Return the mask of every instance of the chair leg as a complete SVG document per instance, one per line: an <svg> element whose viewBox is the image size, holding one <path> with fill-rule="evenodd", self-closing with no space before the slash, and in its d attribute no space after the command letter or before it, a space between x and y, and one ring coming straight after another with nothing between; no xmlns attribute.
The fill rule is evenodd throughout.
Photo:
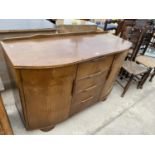
<svg viewBox="0 0 155 155"><path fill-rule="evenodd" d="M121 67L120 75L120 79L123 80L124 76L126 73L126 71L122 68Z"/></svg>
<svg viewBox="0 0 155 155"><path fill-rule="evenodd" d="M129 73L127 72L126 71L125 78L128 78L129 77Z"/></svg>
<svg viewBox="0 0 155 155"><path fill-rule="evenodd" d="M139 90L139 88L142 89L144 84L148 78L152 69L151 68L148 70L149 71L145 73L142 78L137 87Z"/></svg>
<svg viewBox="0 0 155 155"><path fill-rule="evenodd" d="M152 75L151 76L150 80L149 80L151 83L155 75L155 68L154 71Z"/></svg>
<svg viewBox="0 0 155 155"><path fill-rule="evenodd" d="M132 74L129 79L129 80L124 88L123 92L121 96L121 97L125 97L124 96L130 85L132 80L133 80L134 75Z"/></svg>

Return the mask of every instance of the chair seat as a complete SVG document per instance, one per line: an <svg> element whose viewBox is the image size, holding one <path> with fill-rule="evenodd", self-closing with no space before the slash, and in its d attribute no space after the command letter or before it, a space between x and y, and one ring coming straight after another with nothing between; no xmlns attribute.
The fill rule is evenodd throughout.
<svg viewBox="0 0 155 155"><path fill-rule="evenodd" d="M140 65L135 62L131 61L125 61L122 67L124 69L129 73L135 75L137 75L147 72L147 68L144 66Z"/></svg>
<svg viewBox="0 0 155 155"><path fill-rule="evenodd" d="M137 62L144 65L145 66L151 68L155 68L155 58L147 56L141 55L142 56L137 56L136 59Z"/></svg>
<svg viewBox="0 0 155 155"><path fill-rule="evenodd" d="M133 53L133 49L129 49L128 54L132 54Z"/></svg>

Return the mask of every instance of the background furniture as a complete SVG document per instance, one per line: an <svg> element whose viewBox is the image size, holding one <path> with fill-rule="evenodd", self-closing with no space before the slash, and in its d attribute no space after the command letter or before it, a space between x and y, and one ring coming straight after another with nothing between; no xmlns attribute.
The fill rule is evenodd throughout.
<svg viewBox="0 0 155 155"><path fill-rule="evenodd" d="M101 100L105 100L109 93L110 93L114 83L128 50L131 46L131 43L113 35L105 33L77 34L60 34L49 36L38 36L20 39L5 40L2 44L4 51L6 60L15 82L16 89L14 98L19 99L18 93L20 94L21 104L18 99L16 103L18 109L25 123L26 129L47 129L51 128L56 124L66 119L72 115Z"/></svg>
<svg viewBox="0 0 155 155"><path fill-rule="evenodd" d="M105 19L104 29L105 31L112 30L116 30L118 26L119 20L117 19L113 20L115 19L107 19L106 21Z"/></svg>
<svg viewBox="0 0 155 155"><path fill-rule="evenodd" d="M138 56L136 59L136 62L140 63L141 64L142 64L148 68L149 68L149 72L150 74L152 70L152 74L150 80L151 82L152 80L155 75L155 58L149 57L150 56L140 55L142 56ZM148 79L149 75L149 73L147 77Z"/></svg>
<svg viewBox="0 0 155 155"><path fill-rule="evenodd" d="M135 19L126 19L122 20L119 20L117 30L116 28L116 33L114 33L118 36L122 37L123 33L126 29L128 27L133 27L135 23Z"/></svg>
<svg viewBox="0 0 155 155"><path fill-rule="evenodd" d="M115 30L115 32L118 26L118 24L120 20L116 19L117 20L111 19L94 19L96 20L91 20L95 23L96 23L98 28L103 30L104 31L108 31Z"/></svg>
<svg viewBox="0 0 155 155"><path fill-rule="evenodd" d="M122 33L121 37L130 41L131 43L132 41L132 45L131 49L128 54L127 59L131 60L135 60L136 57L139 51L140 45L141 47L141 42L143 34L143 30L142 30L138 28L127 26L129 27L126 27Z"/></svg>
<svg viewBox="0 0 155 155"><path fill-rule="evenodd" d="M145 27L142 38L141 43L140 49L139 49L141 54L144 55L149 46L150 44L151 46L151 41L153 37L154 33L154 26L147 26L149 27Z"/></svg>
<svg viewBox="0 0 155 155"><path fill-rule="evenodd" d="M55 25L50 22L46 20L38 19L4 19L0 19L0 41L4 40L8 38L23 36L30 36L36 34L51 34L56 33ZM9 78L9 76L7 70L6 64L4 59L1 47L0 48L0 75L3 81L5 88L7 88L11 86L11 82Z"/></svg>
<svg viewBox="0 0 155 155"><path fill-rule="evenodd" d="M13 132L11 128L11 127L7 114L4 106L2 101L1 92L2 90L3 92L4 88L2 84L1 77L0 79L0 135L9 135L13 134Z"/></svg>
<svg viewBox="0 0 155 155"><path fill-rule="evenodd" d="M95 31L93 32L97 31L97 26L96 24L89 21L81 20L65 19L58 19L56 22L56 26L58 30L59 33L64 33L79 32L90 32Z"/></svg>
<svg viewBox="0 0 155 155"><path fill-rule="evenodd" d="M122 67L122 69L126 71L128 76L129 77L125 86L123 86L119 81L119 84L123 87L123 91L121 97L124 97L125 94L129 88L130 84L131 84L132 80L136 79L135 78L139 80L138 83L138 84L137 88L141 88L143 85L145 81L144 81L147 77L147 75L149 75L147 68L141 65L138 65L136 62L132 61L125 61ZM124 76L120 74L121 79ZM139 75L143 77L141 78L139 78ZM120 72L123 73L123 71Z"/></svg>
<svg viewBox="0 0 155 155"><path fill-rule="evenodd" d="M123 31L122 36L123 38L128 40L132 42L132 47L129 51L127 58L127 62L126 60L123 65L121 70L120 75L121 81L123 78L127 80L127 82L125 86L122 85L121 82L118 81L118 82L123 88L123 92L121 96L123 97L129 88L130 85L133 79L134 81L134 79L138 80L138 84L137 88L142 88L143 85L146 80L148 75L149 75L150 71L151 70L142 65L138 64L135 62L134 61L136 56L137 56L140 45L140 42L143 34L141 30L137 28L133 27L125 27L127 28Z"/></svg>

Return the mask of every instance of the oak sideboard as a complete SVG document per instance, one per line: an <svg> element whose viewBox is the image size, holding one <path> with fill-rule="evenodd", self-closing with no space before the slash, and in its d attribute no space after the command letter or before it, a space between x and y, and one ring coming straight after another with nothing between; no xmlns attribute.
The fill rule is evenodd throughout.
<svg viewBox="0 0 155 155"><path fill-rule="evenodd" d="M52 36L53 35L35 36L33 37L9 39L2 42L1 43L7 64L10 71L10 75L13 77L15 86L14 89L17 107L23 119L26 129L30 130L35 129L41 129L45 131L50 129L56 125L56 124L65 120L75 113L79 112L89 106L98 102L106 99L112 88L127 52L131 46L130 42L108 33L102 34L97 34L71 34L67 35L63 34Z"/></svg>

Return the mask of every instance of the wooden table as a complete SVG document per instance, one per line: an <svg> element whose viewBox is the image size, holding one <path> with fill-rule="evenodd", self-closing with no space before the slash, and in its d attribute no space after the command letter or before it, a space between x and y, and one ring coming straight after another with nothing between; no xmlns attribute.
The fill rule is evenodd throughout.
<svg viewBox="0 0 155 155"><path fill-rule="evenodd" d="M50 22L46 20L38 19L11 19L0 19L0 41L8 38L26 36L30 36L36 34L52 34L56 32L55 25ZM6 66L6 64L3 57L3 53L1 47L0 48L0 74L2 78L5 88L10 87L10 84L11 82L9 78L8 72Z"/></svg>
<svg viewBox="0 0 155 155"><path fill-rule="evenodd" d="M93 32L97 31L97 26L96 24L89 21L80 20L66 19L60 19L56 21L56 25L59 33L63 33L76 32L90 32L95 31Z"/></svg>
<svg viewBox="0 0 155 155"><path fill-rule="evenodd" d="M16 104L21 115L28 130L35 129L41 129L46 130L53 127L56 124L65 120L72 115L80 111L93 104L106 99L112 88L118 73L122 65L124 59L127 54L128 50L131 46L131 43L111 34L95 34L64 34L48 36L29 37L29 38L5 40L5 41L1 43L4 50L6 60L10 70L11 74L14 78L17 89L15 95L19 100L18 91L20 95L21 103L17 100Z"/></svg>

